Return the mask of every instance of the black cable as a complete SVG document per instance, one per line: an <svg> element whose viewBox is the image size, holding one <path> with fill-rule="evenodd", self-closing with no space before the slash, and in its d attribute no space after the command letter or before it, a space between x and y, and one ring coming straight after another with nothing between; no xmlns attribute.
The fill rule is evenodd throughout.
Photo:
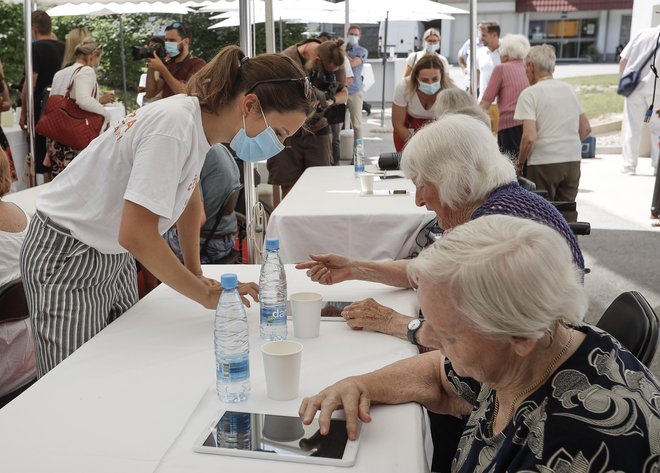
<svg viewBox="0 0 660 473"><path fill-rule="evenodd" d="M656 56L658 48L658 43L660 43L660 31L656 40L656 44L654 49L652 63L650 67L655 76L654 81L653 91L652 98L652 102L650 106L645 115L644 121L648 123L653 113L658 78L659 78L657 69L655 65L656 63Z"/></svg>

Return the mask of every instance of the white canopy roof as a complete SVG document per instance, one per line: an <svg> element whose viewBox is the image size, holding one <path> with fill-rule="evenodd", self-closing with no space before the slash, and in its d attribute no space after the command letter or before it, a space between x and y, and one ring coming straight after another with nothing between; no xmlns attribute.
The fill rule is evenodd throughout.
<svg viewBox="0 0 660 473"><path fill-rule="evenodd" d="M70 3L62 4L49 9L47 13L52 16L95 15L127 14L144 13L162 13L185 14L194 11L178 2L171 2L167 3L161 2L118 3L114 2L109 3L105 2L96 2L94 3L84 3L80 4Z"/></svg>

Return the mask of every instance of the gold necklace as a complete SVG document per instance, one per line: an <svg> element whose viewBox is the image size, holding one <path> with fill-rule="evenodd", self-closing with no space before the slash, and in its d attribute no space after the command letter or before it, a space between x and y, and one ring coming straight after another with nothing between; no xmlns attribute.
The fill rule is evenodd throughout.
<svg viewBox="0 0 660 473"><path fill-rule="evenodd" d="M541 377L535 382L517 394L512 401L507 420L512 419L514 414L516 405L519 400L533 391L541 385L550 375L558 362L567 351L572 342L573 336L573 330L569 329L570 331L569 338L566 343L549 364ZM496 393L495 398L495 404L490 425L490 429L491 437L493 434L494 424L499 411L499 401Z"/></svg>

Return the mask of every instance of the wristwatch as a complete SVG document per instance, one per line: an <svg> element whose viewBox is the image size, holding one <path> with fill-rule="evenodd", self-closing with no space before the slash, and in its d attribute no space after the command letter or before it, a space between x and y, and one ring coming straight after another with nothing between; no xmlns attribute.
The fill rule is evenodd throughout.
<svg viewBox="0 0 660 473"><path fill-rule="evenodd" d="M423 319L413 319L408 323L407 328L407 337L410 343L419 346L415 338L416 333L421 327L424 321Z"/></svg>

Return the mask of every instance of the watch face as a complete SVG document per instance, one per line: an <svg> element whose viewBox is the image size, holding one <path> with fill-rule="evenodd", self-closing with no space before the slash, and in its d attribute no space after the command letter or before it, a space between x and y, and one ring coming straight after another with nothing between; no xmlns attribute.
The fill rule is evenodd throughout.
<svg viewBox="0 0 660 473"><path fill-rule="evenodd" d="M410 330L415 330L421 325L421 321L419 319L415 319L410 322L409 321L408 328Z"/></svg>

